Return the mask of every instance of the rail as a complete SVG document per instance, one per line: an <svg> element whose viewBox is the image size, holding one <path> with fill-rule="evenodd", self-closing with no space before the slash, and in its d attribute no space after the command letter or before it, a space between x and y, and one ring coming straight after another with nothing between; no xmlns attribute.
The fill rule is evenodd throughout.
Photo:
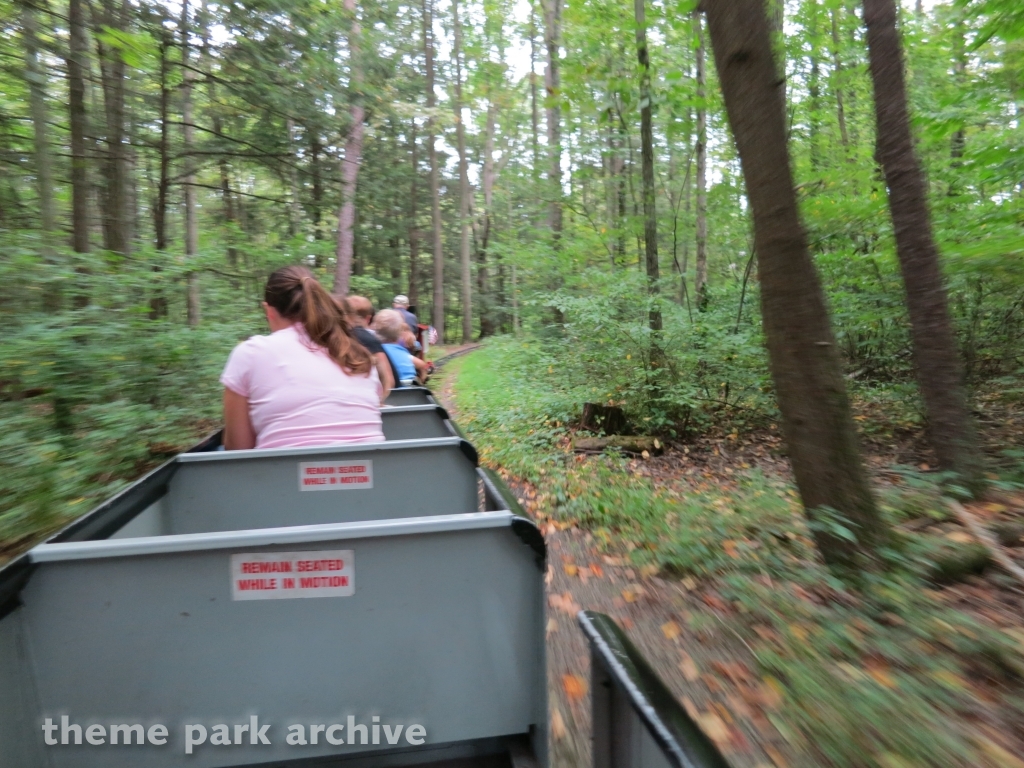
<svg viewBox="0 0 1024 768"><path fill-rule="evenodd" d="M591 647L593 755L593 768L728 768L728 763L710 740L694 722L616 623L606 615L582 610L576 617Z"/></svg>

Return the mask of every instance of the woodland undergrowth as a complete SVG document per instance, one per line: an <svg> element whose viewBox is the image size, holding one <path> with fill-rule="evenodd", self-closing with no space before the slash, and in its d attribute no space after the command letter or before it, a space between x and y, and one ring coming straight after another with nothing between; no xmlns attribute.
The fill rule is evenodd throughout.
<svg viewBox="0 0 1024 768"><path fill-rule="evenodd" d="M573 381L573 343L550 340L498 340L463 361L454 386L459 420L487 462L521 489L523 503L547 531L576 526L590 532L604 551L643 573L677 582L699 608L680 618L698 635L704 625L725 622L748 648L758 691L732 717L766 721L786 738L796 764L888 768L912 766L1017 766L1024 739L1024 643L1019 586L990 567L969 536L946 518L942 475L907 466L880 466L875 485L893 534L877 568L855 587L836 579L819 561L784 460L770 409L744 408L745 425L733 424L734 408L707 409L702 416L706 432L665 437L670 449L663 457L587 456L574 453L571 446L583 401L610 399L603 374ZM914 428L913 408L893 408L893 392L863 390L858 393L858 413L892 415L891 422L862 424L869 440L888 430ZM1022 497L1010 471L992 483L995 501L972 506L985 519L1020 519ZM738 748L726 726L717 737L725 753ZM680 665L688 680L700 681L692 663Z"/></svg>

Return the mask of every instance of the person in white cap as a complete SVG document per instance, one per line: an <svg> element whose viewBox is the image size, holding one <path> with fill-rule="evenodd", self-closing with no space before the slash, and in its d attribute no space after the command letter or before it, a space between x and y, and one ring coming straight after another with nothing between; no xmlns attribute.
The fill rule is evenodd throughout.
<svg viewBox="0 0 1024 768"><path fill-rule="evenodd" d="M400 313L414 335L418 335L418 319L413 313L409 311L409 300L407 296L401 294L394 297L393 302L393 308Z"/></svg>

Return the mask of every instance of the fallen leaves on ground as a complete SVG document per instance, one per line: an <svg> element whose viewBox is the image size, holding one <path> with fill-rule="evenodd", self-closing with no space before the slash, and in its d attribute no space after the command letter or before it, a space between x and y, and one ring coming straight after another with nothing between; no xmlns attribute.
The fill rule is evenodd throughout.
<svg viewBox="0 0 1024 768"><path fill-rule="evenodd" d="M552 707L550 722L551 726L551 734L554 740L563 740L567 734L567 731L565 723L560 711L556 705Z"/></svg>
<svg viewBox="0 0 1024 768"><path fill-rule="evenodd" d="M694 659L687 652L683 651L681 660L678 665L684 676L688 682L696 682L700 677L700 673L697 665Z"/></svg>
<svg viewBox="0 0 1024 768"><path fill-rule="evenodd" d="M560 610L571 616L575 616L581 609L579 605L574 600L570 592L565 592L564 594L552 593L548 598L549 607Z"/></svg>
<svg viewBox="0 0 1024 768"><path fill-rule="evenodd" d="M588 689L586 680L582 676L575 674L563 674L562 679L563 689L570 702L581 700L586 694Z"/></svg>
<svg viewBox="0 0 1024 768"><path fill-rule="evenodd" d="M681 630L678 624L674 621L669 621L661 625L661 630L666 639L670 640L674 640L680 636Z"/></svg>

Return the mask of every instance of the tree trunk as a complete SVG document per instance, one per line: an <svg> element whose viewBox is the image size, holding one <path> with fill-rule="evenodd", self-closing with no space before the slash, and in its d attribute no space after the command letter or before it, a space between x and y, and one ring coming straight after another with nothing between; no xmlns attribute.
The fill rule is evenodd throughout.
<svg viewBox="0 0 1024 768"><path fill-rule="evenodd" d="M310 161L312 181L312 209L311 216L314 227L314 239L320 241L324 239L322 220L323 192L323 184L320 160L322 147L317 129L309 130L310 138ZM318 262L317 266L324 266Z"/></svg>
<svg viewBox="0 0 1024 768"><path fill-rule="evenodd" d="M930 219L925 185L914 147L910 129L900 40L896 28L896 8L894 0L864 0L864 20L867 27L870 70L874 88L879 157L886 177L889 205L910 317L917 376L925 404L929 439L942 469L956 473L974 490L982 484L980 450L966 400L958 354L949 316L946 293Z"/></svg>
<svg viewBox="0 0 1024 768"><path fill-rule="evenodd" d="M422 0L426 91L426 104L428 109L427 130L427 146L430 169L430 180L433 246L433 291L432 324L437 333L439 343L443 345L445 340L444 259L439 193L439 175L435 136L435 119L432 114L436 103L434 89L434 55L432 5L432 0Z"/></svg>
<svg viewBox="0 0 1024 768"><path fill-rule="evenodd" d="M495 331L494 319L489 311L490 299L489 292L488 251L492 224L493 202L493 190L496 178L496 170L494 160L494 144L496 128L497 107L492 98L489 100L486 120L482 174L481 179L484 203L482 235L479 247L478 270L478 295L480 303L480 338L493 335Z"/></svg>
<svg viewBox="0 0 1024 768"><path fill-rule="evenodd" d="M787 114L786 56L785 37L785 6L786 0L767 0L769 7L769 22L773 51L780 83L779 91L780 101L780 108L784 116Z"/></svg>
<svg viewBox="0 0 1024 768"><path fill-rule="evenodd" d="M846 149L850 143L847 125L843 91L844 85L844 68L842 59L841 42L838 24L838 12L835 8L830 11L831 23L831 33L833 48L834 89L836 101L837 116L842 146Z"/></svg>
<svg viewBox="0 0 1024 768"><path fill-rule="evenodd" d="M469 343L472 339L472 293L470 237L470 190L469 186L465 131L463 120L462 69L462 36L458 0L453 0L452 5L454 33L453 59L455 64L454 103L459 164L460 196L460 221L461 235L460 248L462 319L462 343Z"/></svg>
<svg viewBox="0 0 1024 768"><path fill-rule="evenodd" d="M194 131L192 94L195 72L190 66L190 61L188 0L183 0L180 30L182 50L182 95L183 151L185 169L183 181L185 232L184 245L186 263L190 266L198 251L198 232L196 215L194 158L192 154ZM201 309L198 273L191 269L186 274L186 295L187 323L190 328L197 328L201 320Z"/></svg>
<svg viewBox="0 0 1024 768"><path fill-rule="evenodd" d="M811 167L813 172L817 172L820 167L820 124L821 102L820 70L819 55L819 9L818 0L809 0L811 5L809 31L808 29L810 71L808 81L809 105L809 138Z"/></svg>
<svg viewBox="0 0 1024 768"><path fill-rule="evenodd" d="M89 232L89 190L87 146L86 142L85 65L88 47L86 38L83 0L69 0L69 54L67 61L69 84L69 114L70 130L72 205L72 247L75 252L86 253L90 251Z"/></svg>
<svg viewBox="0 0 1024 768"><path fill-rule="evenodd" d="M349 39L350 73L351 122L342 163L342 201L339 213L336 253L336 267L333 291L340 296L348 295L354 255L355 202L358 176L363 144L365 111L362 102L362 70L360 62L360 28L355 0L344 0L344 9L352 15Z"/></svg>
<svg viewBox="0 0 1024 768"><path fill-rule="evenodd" d="M296 141L295 136L295 124L293 118L287 117L286 122L287 144L288 148L287 173L289 188L289 236L294 237L301 233L302 225L302 220L297 163L295 152Z"/></svg>
<svg viewBox="0 0 1024 768"><path fill-rule="evenodd" d="M965 33L962 10L956 10L953 37L954 71L954 81L959 93L964 93L967 87L966 80L967 63ZM965 126L962 121L951 137L950 152L953 177L950 182L948 192L950 196L956 195L959 187L955 178L959 175L966 144L966 135Z"/></svg>
<svg viewBox="0 0 1024 768"><path fill-rule="evenodd" d="M517 268L514 263L511 267L511 285L512 321L512 325L513 333L518 336L520 329L519 306L518 301Z"/></svg>
<svg viewBox="0 0 1024 768"><path fill-rule="evenodd" d="M222 155L218 160L219 179L224 223L229 226L237 221L231 183L230 165L226 157ZM223 135L223 126L218 103L215 77L208 80L208 93L211 106L213 130L218 135ZM203 13L202 36L204 69L211 66L211 57L209 51L209 20L206 0L203 0ZM233 271L238 267L238 249L230 244L226 248L226 261ZM239 288L239 280L233 276L230 281L232 288ZM229 243L235 238L231 232L227 238Z"/></svg>
<svg viewBox="0 0 1024 768"><path fill-rule="evenodd" d="M170 63L168 56L172 44L169 31L162 25L159 50L160 60L159 78L160 86L160 99L159 104L160 118L159 165L159 178L157 188L157 197L154 209L154 225L155 243L157 251L164 251L167 247L167 213L170 182L170 102L171 94L168 80Z"/></svg>
<svg viewBox="0 0 1024 768"><path fill-rule="evenodd" d="M687 285L689 262L690 236L683 236L683 254L680 268L681 280L681 301L685 300L688 312L692 318L692 313ZM689 162L684 182L683 195L684 220L687 231L690 225L691 203L693 183L693 176ZM687 127L687 145L690 144L692 133L691 113L688 108ZM690 159L696 154L696 145L694 144L693 154Z"/></svg>
<svg viewBox="0 0 1024 768"><path fill-rule="evenodd" d="M838 352L832 333L823 291L811 259L806 236L801 224L788 154L784 116L779 107L779 87L763 0L705 0L711 39L725 104L743 169L753 217L761 287L762 313L772 374L790 458L797 484L819 549L827 564L838 570L857 570L885 537L884 524L875 505L859 453ZM827 523L837 512L856 538L856 544L835 533Z"/></svg>
<svg viewBox="0 0 1024 768"><path fill-rule="evenodd" d="M97 40L99 53L106 125L106 147L104 167L105 182L103 228L105 250L127 255L130 251L130 220L128 208L128 160L125 142L125 83L126 65L120 53ZM128 32L129 0L103 0L100 24L118 32Z"/></svg>
<svg viewBox="0 0 1024 768"><path fill-rule="evenodd" d="M532 152L533 158L532 169L534 178L538 177L537 172L541 164L540 160L539 139L539 122L537 88L536 59L536 14L535 1L531 0L530 9L529 35L530 39L530 88Z"/></svg>
<svg viewBox="0 0 1024 768"><path fill-rule="evenodd" d="M655 357L660 357L658 335L662 328L662 314L657 298L659 291L660 269L658 252L657 213L655 186L650 68L650 61L647 43L645 17L645 0L634 0L634 10L636 25L636 38L638 62L641 68L640 79L641 141L645 258L648 293L652 301L649 311L649 326L654 335L652 342L652 365L658 362Z"/></svg>
<svg viewBox="0 0 1024 768"><path fill-rule="evenodd" d="M544 13L544 33L547 62L545 76L548 155L549 166L548 173L549 193L551 197L549 204L548 225L552 235L553 242L557 245L560 239L563 226L561 172L561 127L559 50L560 42L561 12L561 0L541 0Z"/></svg>
<svg viewBox="0 0 1024 768"><path fill-rule="evenodd" d="M30 100L30 111L33 128L34 150L34 160L42 229L47 240L56 227L54 205L51 159L48 137L45 82L46 74L39 62L38 53L39 46L36 13L32 0L27 0L22 6L23 37L25 66L25 78L28 84Z"/></svg>
<svg viewBox="0 0 1024 768"><path fill-rule="evenodd" d="M695 17L698 44L696 52L697 124L696 149L696 164L697 168L696 187L696 255L694 290L698 308L702 310L707 306L707 253L706 249L707 235L707 126L705 44L702 16L698 12Z"/></svg>
<svg viewBox="0 0 1024 768"><path fill-rule="evenodd" d="M415 120L412 120L409 135L410 153L412 170L410 186L410 194L408 234L409 252L408 295L411 306L418 306L419 296L419 266L418 262L420 233L418 226L418 215L417 206L419 173L416 130L417 126Z"/></svg>
<svg viewBox="0 0 1024 768"><path fill-rule="evenodd" d="M159 108L160 114L159 169L156 201L154 207L154 224L155 246L158 252L164 252L168 247L167 230L167 213L170 184L170 103L171 94L168 80L170 64L169 53L172 44L169 31L165 25L161 24L159 52L160 60L159 74L160 92ZM162 286L158 284L150 301L150 319L155 320L166 317L168 309L167 297ZM158 263L153 266L154 273L162 270L162 266Z"/></svg>

